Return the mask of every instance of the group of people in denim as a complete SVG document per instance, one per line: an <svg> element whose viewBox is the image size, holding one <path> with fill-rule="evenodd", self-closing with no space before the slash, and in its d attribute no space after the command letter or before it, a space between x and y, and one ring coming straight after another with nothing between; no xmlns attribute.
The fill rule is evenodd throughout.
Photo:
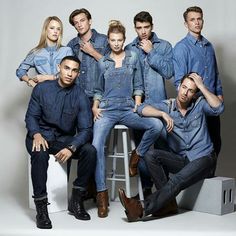
<svg viewBox="0 0 236 236"><path fill-rule="evenodd" d="M78 30L78 35L69 42L67 47L49 46L38 51L29 53L16 72L19 79L26 75L29 69L34 67L38 74L58 75L57 67L65 56L72 56L78 57L80 70L76 83L66 88L61 88L58 84L58 79L38 84L33 91L26 116L26 127L28 131L26 142L27 149L31 156L32 170L32 179L34 190L34 197L39 200L47 195L46 187L47 169L49 153L55 154L62 148L68 148L72 153L74 158L80 159L77 170L78 174L73 186L81 192L86 192L89 178L95 173L96 189L98 193L107 191L106 174L105 144L111 130L116 124L122 124L136 131L141 131L141 135L136 137L136 154L140 157L139 166L139 171L142 178L143 188L152 188L152 180L154 183L157 191L146 198L142 204L133 199L128 199L122 189L120 193L121 202L125 208L128 219L133 222L143 216L155 213L166 207L180 191L199 180L213 175L216 164L216 158L220 150L220 125L219 116L224 110L222 86L219 78L216 59L214 50L210 42L202 36L200 41L190 33L173 48L168 41L160 39L152 30L153 25L151 15L147 12L141 12L136 15L135 28L136 22L147 23L149 27L147 38L141 39L140 29L136 29L138 36L124 48L124 56L121 67L116 67L115 62L111 55L112 51L109 46L108 37L89 28L90 37L89 42L94 50L100 55L98 59L81 49L82 35ZM164 81L173 78L177 91L183 77L192 72L196 73L201 77L206 88L221 99L221 105L212 108L203 97L201 92L197 94L198 99L191 101L185 116L180 112L175 99L168 100ZM166 129L166 121L161 115L156 117L144 117L143 111L147 106L151 106L171 117L175 121L170 134ZM33 135L38 132L42 134L49 144L48 152L32 152ZM94 101L99 101L99 108L102 112L99 118L92 121L91 107ZM70 16L71 20L77 14L91 15L84 9L80 9ZM143 97L142 104L135 104L134 96ZM212 129L210 134L206 131L210 124L217 125L217 129ZM91 219L83 211L78 219ZM169 147L157 146L163 138ZM134 208L141 210L134 217L130 212ZM199 8L192 7L189 12L199 12ZM149 44L149 50L144 49L145 42ZM213 138L217 132L218 137L212 145ZM156 149L148 151L154 143ZM167 172L174 173L173 177L169 177ZM40 118L38 120L34 119L38 114ZM87 20L92 20L90 15ZM209 116L214 116L213 121ZM38 158L42 163L37 163ZM42 162L42 156L46 157ZM87 143L92 141L92 145Z"/></svg>

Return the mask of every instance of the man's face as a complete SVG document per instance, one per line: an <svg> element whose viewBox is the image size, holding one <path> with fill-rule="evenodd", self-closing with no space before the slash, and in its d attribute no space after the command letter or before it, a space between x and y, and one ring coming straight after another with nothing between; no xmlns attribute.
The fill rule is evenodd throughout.
<svg viewBox="0 0 236 236"><path fill-rule="evenodd" d="M187 15L187 19L185 23L185 25L189 32L195 36L196 36L200 35L202 30L204 21L202 17L202 14L197 12L189 12Z"/></svg>
<svg viewBox="0 0 236 236"><path fill-rule="evenodd" d="M195 83L195 82L188 78L186 78L180 85L178 92L178 94L177 98L180 103L185 104L189 104L191 102L197 91L197 87Z"/></svg>
<svg viewBox="0 0 236 236"><path fill-rule="evenodd" d="M86 15L84 14L86 13L82 13L80 14L79 14L73 17L73 20L74 26L78 32L80 36L83 36L84 35L90 30L91 26L91 18L89 21Z"/></svg>
<svg viewBox="0 0 236 236"><path fill-rule="evenodd" d="M76 79L79 74L79 63L76 62L72 60L64 60L59 66L59 83L61 86L62 87L68 87L72 85Z"/></svg>
<svg viewBox="0 0 236 236"><path fill-rule="evenodd" d="M152 28L153 28L151 24L148 22L136 22L135 26L135 30L140 40L144 40L143 39L147 40L151 38Z"/></svg>
<svg viewBox="0 0 236 236"><path fill-rule="evenodd" d="M120 53L122 51L124 43L124 37L122 33L110 33L109 35L108 42L112 51L115 53Z"/></svg>

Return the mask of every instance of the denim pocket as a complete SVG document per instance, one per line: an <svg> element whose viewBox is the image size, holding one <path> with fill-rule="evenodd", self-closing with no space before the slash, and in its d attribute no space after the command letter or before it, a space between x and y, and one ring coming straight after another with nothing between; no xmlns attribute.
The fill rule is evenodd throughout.
<svg viewBox="0 0 236 236"><path fill-rule="evenodd" d="M46 59L41 58L43 59L35 59L35 65L38 66L47 64L47 59L45 58Z"/></svg>

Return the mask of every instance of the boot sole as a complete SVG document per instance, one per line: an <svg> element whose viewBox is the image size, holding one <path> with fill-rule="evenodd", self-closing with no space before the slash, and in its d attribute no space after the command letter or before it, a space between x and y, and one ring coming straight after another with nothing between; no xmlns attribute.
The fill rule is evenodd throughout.
<svg viewBox="0 0 236 236"><path fill-rule="evenodd" d="M68 213L69 215L73 215L76 219L85 221L90 220L91 220L91 217L87 218L80 218L75 215L74 212L68 209Z"/></svg>
<svg viewBox="0 0 236 236"><path fill-rule="evenodd" d="M48 226L41 226L37 225L37 228L44 229L52 229L52 225Z"/></svg>

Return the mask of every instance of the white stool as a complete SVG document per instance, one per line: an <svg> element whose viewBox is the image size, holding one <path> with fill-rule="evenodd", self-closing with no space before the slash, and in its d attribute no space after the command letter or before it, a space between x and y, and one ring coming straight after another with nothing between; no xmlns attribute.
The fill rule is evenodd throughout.
<svg viewBox="0 0 236 236"><path fill-rule="evenodd" d="M108 173L107 181L108 180L112 181L111 192L111 200L114 201L115 199L116 181L121 181L125 182L126 188L126 192L128 197L131 197L131 188L130 184L129 167L129 157L131 153L131 151L136 148L135 147L134 141L130 129L124 125L116 125L113 129L113 136L109 142L112 148L111 153L108 153L107 158L108 157L113 158L112 163L112 171ZM124 173L120 174L117 173L117 159L123 159L124 163ZM139 176L137 176L138 186L138 193L139 191L140 200L144 200L143 195L141 180ZM118 152L118 146L119 142L118 138L119 132L120 130L122 137L122 143L121 145L123 152ZM130 143L128 143L128 138L129 136ZM108 152L109 152L109 146L108 148Z"/></svg>
<svg viewBox="0 0 236 236"><path fill-rule="evenodd" d="M48 211L49 213L67 210L68 201L67 182L67 164L60 164L59 162L55 162L55 157L52 155L50 155L48 171L47 172L48 176L47 177L47 185L48 201L51 205L48 205ZM28 166L29 188L29 206L31 209L35 209L35 206L34 201L32 197L33 193L33 189L31 179L31 167L30 158L29 156L28 162Z"/></svg>

